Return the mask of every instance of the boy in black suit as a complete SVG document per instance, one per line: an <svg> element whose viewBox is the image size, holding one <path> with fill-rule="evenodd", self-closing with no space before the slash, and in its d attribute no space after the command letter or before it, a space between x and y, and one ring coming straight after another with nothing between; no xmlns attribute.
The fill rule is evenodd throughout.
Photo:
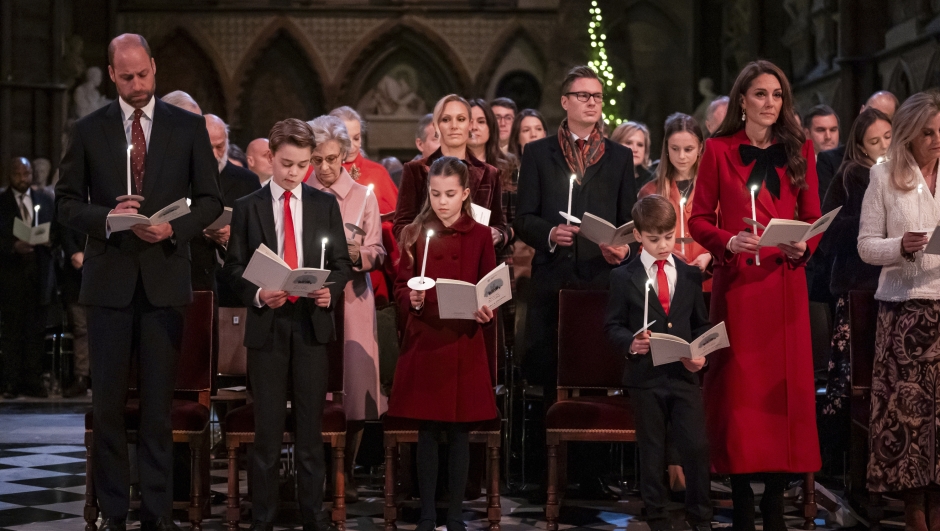
<svg viewBox="0 0 940 531"><path fill-rule="evenodd" d="M676 214L670 202L662 196L651 195L637 201L632 211L635 226L634 235L644 248L639 257L613 271L610 280L610 296L605 329L613 344L627 356L623 382L628 391L634 410L641 467L641 495L646 506L649 525L653 531L671 528L665 511L669 499L664 474L667 465L665 455L667 430L681 457L681 464L686 475L686 510L689 524L697 530L709 530L712 513L709 498L709 456L704 423L704 411L697 373L705 364L705 358L694 360L684 357L680 363L654 366L650 355L650 332L666 333L691 341L711 328L704 303L700 270L674 258ZM645 290L649 281L649 330L643 330Z"/></svg>
<svg viewBox="0 0 940 531"><path fill-rule="evenodd" d="M272 180L261 189L235 202L225 271L248 310L244 343L248 350L248 374L253 390L256 425L252 471L253 531L268 531L272 529L278 506L280 458L287 408L289 382L295 391L290 398L296 421L296 454L299 489L298 495L304 531L325 531L331 528L328 516L322 509L325 468L322 439L321 420L328 380L327 343L335 337L332 307L338 302L352 270L339 206L334 196L317 190L302 183L315 144L312 130L308 124L295 118L276 123L269 135L274 172ZM292 267L319 267L322 238L327 238L326 268L331 270L328 280L331 284L304 297L289 297L287 292L260 289L242 277L253 253L263 243Z"/></svg>

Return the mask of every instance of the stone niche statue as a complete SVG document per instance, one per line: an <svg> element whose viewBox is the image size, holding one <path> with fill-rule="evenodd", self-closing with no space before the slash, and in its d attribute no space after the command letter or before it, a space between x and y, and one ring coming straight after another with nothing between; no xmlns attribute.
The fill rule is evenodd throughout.
<svg viewBox="0 0 940 531"><path fill-rule="evenodd" d="M114 101L107 98L99 92L98 88L102 82L102 72L100 68L96 67L89 67L86 72L86 81L76 88L73 95L73 99L77 118L81 118L102 107Z"/></svg>
<svg viewBox="0 0 940 531"><path fill-rule="evenodd" d="M693 113L693 117L704 130L705 119L708 107L717 96L714 90L714 81L710 78L706 77L700 79L698 85L698 90L703 99Z"/></svg>
<svg viewBox="0 0 940 531"><path fill-rule="evenodd" d="M426 102L417 94L416 89L418 85L417 73L410 65L398 65L392 69L379 80L377 84L364 95L357 105L357 109L365 115L398 116L412 116L423 115L428 112Z"/></svg>
<svg viewBox="0 0 940 531"><path fill-rule="evenodd" d="M32 161L32 165L34 170L33 181L33 185L40 187L44 187L49 184L48 180L51 172L51 162L45 158L38 158Z"/></svg>

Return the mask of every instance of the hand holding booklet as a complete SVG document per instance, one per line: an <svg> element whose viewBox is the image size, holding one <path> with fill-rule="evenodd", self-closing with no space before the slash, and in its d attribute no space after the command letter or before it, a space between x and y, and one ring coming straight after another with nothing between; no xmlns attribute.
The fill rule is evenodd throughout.
<svg viewBox="0 0 940 531"><path fill-rule="evenodd" d="M811 224L797 220L777 218L772 218L760 235L760 240L758 245L763 247L776 246L782 243L789 245L794 242L800 243L805 242L826 230L842 208L841 206L820 217L815 223Z"/></svg>
<svg viewBox="0 0 940 531"><path fill-rule="evenodd" d="M248 265L242 275L245 279L262 289L276 291L287 291L289 295L305 297L324 286L329 275L329 270L306 268L291 269L277 254L263 244L253 253Z"/></svg>
<svg viewBox="0 0 940 531"><path fill-rule="evenodd" d="M230 207L224 207L223 212L215 221L206 228L206 230L218 230L223 228L226 226L231 224L233 209Z"/></svg>
<svg viewBox="0 0 940 531"><path fill-rule="evenodd" d="M112 213L107 216L108 227L111 232L117 232L131 229L134 225L156 226L176 219L190 213L186 198L181 199L168 205L149 218L141 214Z"/></svg>
<svg viewBox="0 0 940 531"><path fill-rule="evenodd" d="M650 351L654 366L662 365L679 361L683 358L696 359L702 358L715 351L730 346L725 324L721 322L690 343L678 337L669 334L651 333L650 338Z"/></svg>
<svg viewBox="0 0 940 531"><path fill-rule="evenodd" d="M13 231L13 235L20 240L34 246L48 243L49 239L51 223L47 222L31 227L18 218L14 218Z"/></svg>
<svg viewBox="0 0 940 531"><path fill-rule="evenodd" d="M585 213L582 219L579 234L591 241L598 244L604 244L614 247L618 247L632 243L636 240L633 235L634 223L631 221L619 227L615 227L614 225L603 219L590 213Z"/></svg>
<svg viewBox="0 0 940 531"><path fill-rule="evenodd" d="M447 279L437 279L436 285L440 319L475 319L474 312L485 306L492 310L512 299L509 270L505 263L502 263L480 280L476 285L463 281Z"/></svg>

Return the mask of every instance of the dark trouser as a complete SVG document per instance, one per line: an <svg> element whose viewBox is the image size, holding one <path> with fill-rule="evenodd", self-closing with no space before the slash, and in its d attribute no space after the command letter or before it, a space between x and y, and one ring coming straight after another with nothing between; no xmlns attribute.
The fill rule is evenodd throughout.
<svg viewBox="0 0 940 531"><path fill-rule="evenodd" d="M709 451L705 433L703 404L700 389L696 385L683 381L669 380L667 385L649 388L628 388L630 400L633 407L637 430L641 480L640 489L651 527L655 528L654 521L666 518L666 506L669 501L668 487L663 479L667 463L666 452L667 431L670 438L670 444L676 448L686 477L686 511L691 524L709 522L713 516L710 501Z"/></svg>
<svg viewBox="0 0 940 531"><path fill-rule="evenodd" d="M462 521L461 510L469 472L469 433L467 424L426 421L421 423L417 448L417 462L419 491L421 499L421 520L436 520L436 506L435 499L439 460L438 451L441 434L446 432L448 439L448 474L450 499L447 520Z"/></svg>
<svg viewBox="0 0 940 531"><path fill-rule="evenodd" d="M768 531L787 531L784 516L783 494L787 485L787 473L760 473L758 474L739 474L731 475L731 479L733 510L733 518L732 527L733 531L755 531L755 518L754 495L749 482L753 479L763 479L765 486L760 505L763 522L763 530Z"/></svg>
<svg viewBox="0 0 940 531"><path fill-rule="evenodd" d="M76 376L83 376L88 377L90 373L90 364L88 347L87 328L86 309L83 305L76 303L71 303L67 305L69 323L73 339L74 371Z"/></svg>
<svg viewBox="0 0 940 531"><path fill-rule="evenodd" d="M42 359L43 355L46 319L48 306L39 304L37 300L39 290L33 297L22 297L15 305L7 306L0 312L0 352L2 352L2 371L1 387L10 387L15 390L31 392L41 385Z"/></svg>
<svg viewBox="0 0 940 531"><path fill-rule="evenodd" d="M131 305L121 308L86 306L89 349L93 358L91 368L97 391L93 393L94 435L94 479L97 496L104 517L125 518L129 508L129 465L125 424L125 408L132 357L136 356L138 381L134 383L140 392L140 425L138 431L137 465L142 499L141 522L172 516L173 456L172 429L170 416L177 362L181 344L184 316L184 307L154 307L148 301L142 285L139 281Z"/></svg>
<svg viewBox="0 0 940 531"><path fill-rule="evenodd" d="M328 359L325 345L316 342L313 328L306 305L313 303L301 298L296 304L288 303L275 310L273 332L264 349L248 349L248 372L253 391L256 425L252 469L252 486L253 520L268 523L274 521L278 507L280 458L287 411L288 387L292 381L294 391L291 400L296 426L295 452L299 486L298 495L303 523L312 524L321 519L325 470L321 422L328 381Z"/></svg>

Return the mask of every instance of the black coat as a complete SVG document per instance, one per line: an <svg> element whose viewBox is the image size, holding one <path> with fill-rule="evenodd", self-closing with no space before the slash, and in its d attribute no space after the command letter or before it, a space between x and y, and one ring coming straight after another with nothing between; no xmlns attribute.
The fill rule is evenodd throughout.
<svg viewBox="0 0 940 531"><path fill-rule="evenodd" d="M270 185L266 185L258 191L236 201L234 209L228 250L223 274L231 278L243 305L248 308L244 345L249 348L262 349L272 334L275 311L266 306L259 308L254 305L254 299L259 287L241 277L254 252L262 244L277 253L278 245ZM351 274L352 265L347 251L345 231L338 202L334 196L302 184L303 226L302 230L303 252L303 264L307 267L319 266L322 237L328 237L326 267L332 271L328 278L331 298L334 304L338 301ZM334 337L334 324L332 310L318 307L309 298L300 298L296 304L305 304L309 310L317 341L325 344Z"/></svg>
<svg viewBox="0 0 940 531"><path fill-rule="evenodd" d="M18 203L11 188L7 188L4 192L0 193L0 310L14 310L22 305L23 297L39 298L41 304L49 304L53 300L56 289L56 279L51 245L35 245L33 252L23 255L14 251L13 246L17 239L13 234L14 219L22 219ZM54 221L54 201L48 194L32 189L29 192L34 205L39 205L39 224ZM54 230L49 240L54 243L56 233Z"/></svg>
<svg viewBox="0 0 940 531"><path fill-rule="evenodd" d="M612 266L605 261L598 245L579 235L572 247L558 247L551 253L549 245L549 234L553 227L566 222L559 213L567 210L570 170L564 157L556 134L526 145L522 160L518 188L518 204L513 225L519 238L537 251L533 260L533 278L542 270L556 269L569 277L569 269L574 271L574 280L605 286L607 276ZM575 183L572 198L572 215L580 217L589 212L619 226L629 221L637 195L631 149L605 139L605 153L601 160L587 169L580 185Z"/></svg>
<svg viewBox="0 0 940 531"><path fill-rule="evenodd" d="M846 148L844 144L833 149L821 152L817 156L816 166L819 186L820 202L822 202L828 188L844 158ZM823 213L828 212L824 208Z"/></svg>
<svg viewBox="0 0 940 531"><path fill-rule="evenodd" d="M644 305L646 284L648 277L641 260L632 260L627 264L613 270L610 277L610 291L605 330L612 344L627 358L622 383L628 387L646 388L665 384L667 379L682 379L697 386L698 380L695 374L689 371L680 363L653 366L651 354L639 355L630 355L629 351L636 331L643 328ZM654 322L650 327L650 332L671 334L690 342L711 328L702 292L702 277L699 269L676 260L677 277L668 317L652 289L649 298L649 320Z"/></svg>
<svg viewBox="0 0 940 531"><path fill-rule="evenodd" d="M156 307L183 306L192 300L190 241L222 213L222 204L218 184L218 169L209 140L204 118L156 99L152 127L146 159L141 214L149 216L183 197L192 198L191 213L171 221L173 237L154 244L145 242L129 231L106 234L106 216L117 204L116 197L126 194L126 141L120 107L117 101L92 113L76 122L61 167L61 177L56 187L57 212L61 223L87 235L80 302L84 304L118 308L128 306L131 302L140 277L149 302Z"/></svg>
<svg viewBox="0 0 940 531"><path fill-rule="evenodd" d="M78 231L57 223L58 227L58 239L62 253L62 265L59 271L58 282L64 302L68 304L77 302L79 297L82 278L82 269L76 269L72 266L71 257L77 253L83 253L86 245L87 237Z"/></svg>

